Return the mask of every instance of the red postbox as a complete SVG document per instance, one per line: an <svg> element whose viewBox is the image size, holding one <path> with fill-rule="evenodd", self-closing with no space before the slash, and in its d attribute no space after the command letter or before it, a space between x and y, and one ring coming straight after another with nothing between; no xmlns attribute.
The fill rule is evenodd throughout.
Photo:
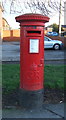
<svg viewBox="0 0 66 120"><path fill-rule="evenodd" d="M30 106L34 107L32 106L40 106L43 98L43 94L44 88L43 90L44 82L44 26L45 22L48 22L49 20L49 18L40 14L26 14L16 17L16 21L20 23L20 88L21 92L20 96L21 96L20 100L22 104L22 105L30 107Z"/></svg>

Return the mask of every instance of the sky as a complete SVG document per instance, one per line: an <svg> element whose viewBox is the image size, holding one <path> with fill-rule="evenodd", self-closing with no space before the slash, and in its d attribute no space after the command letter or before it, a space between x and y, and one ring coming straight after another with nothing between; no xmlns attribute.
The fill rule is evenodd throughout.
<svg viewBox="0 0 66 120"><path fill-rule="evenodd" d="M18 22L16 22L15 17L19 15L22 15L20 14L11 14L8 12L4 12L3 15L4 19L5 18L12 29L18 29L20 27ZM45 23L45 27L46 26L50 25L54 23L59 24L59 13L57 12L58 13L54 13L54 15L50 17L50 19L48 23ZM64 25L64 12L62 15L61 24ZM29 13L30 12L29 9L25 9L24 12L25 13ZM10 10L9 9L9 5L7 5L7 7L6 11Z"/></svg>
<svg viewBox="0 0 66 120"><path fill-rule="evenodd" d="M12 29L18 29L19 28L19 24L20 23L16 22L15 17L19 15L14 14L16 15L10 14L12 15L8 14L4 14L3 16L7 21L9 25L10 25ZM45 23L45 27L46 26L50 25L54 23L59 24L59 15L58 14L54 15L56 16L50 17L50 19L48 23ZM61 21L62 25L64 25L64 16L62 16L62 20Z"/></svg>

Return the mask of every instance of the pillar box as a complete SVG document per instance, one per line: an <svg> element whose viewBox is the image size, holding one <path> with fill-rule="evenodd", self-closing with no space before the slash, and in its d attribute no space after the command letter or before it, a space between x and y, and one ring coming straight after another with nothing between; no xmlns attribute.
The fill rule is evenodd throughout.
<svg viewBox="0 0 66 120"><path fill-rule="evenodd" d="M18 21L20 24L20 105L26 107L31 108L35 107L33 108L41 107L43 102L44 83L44 27L45 23L49 21L49 18L40 14L24 14L20 16L15 17L17 23Z"/></svg>

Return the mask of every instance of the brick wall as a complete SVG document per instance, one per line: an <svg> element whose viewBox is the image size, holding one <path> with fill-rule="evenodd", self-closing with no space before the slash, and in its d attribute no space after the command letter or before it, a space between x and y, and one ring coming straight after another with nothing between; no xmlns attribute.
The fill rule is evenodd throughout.
<svg viewBox="0 0 66 120"><path fill-rule="evenodd" d="M3 41L19 41L20 39L20 29L17 29L13 30L3 30Z"/></svg>

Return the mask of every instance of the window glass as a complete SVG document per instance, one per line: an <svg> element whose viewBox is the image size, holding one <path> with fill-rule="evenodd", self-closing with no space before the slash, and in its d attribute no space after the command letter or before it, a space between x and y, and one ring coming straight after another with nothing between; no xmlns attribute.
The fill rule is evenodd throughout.
<svg viewBox="0 0 66 120"><path fill-rule="evenodd" d="M44 37L44 41L48 41L48 38L46 37Z"/></svg>

